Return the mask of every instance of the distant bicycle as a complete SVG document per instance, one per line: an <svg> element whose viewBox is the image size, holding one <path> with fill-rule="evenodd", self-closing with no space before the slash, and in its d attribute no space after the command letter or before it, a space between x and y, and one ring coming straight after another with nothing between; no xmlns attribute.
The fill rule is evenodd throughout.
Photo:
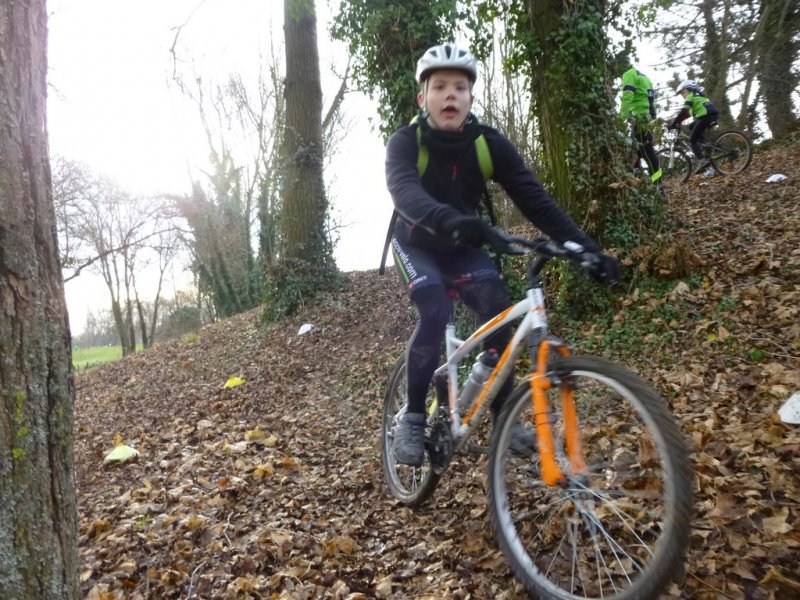
<svg viewBox="0 0 800 600"><path fill-rule="evenodd" d="M687 153L681 146L676 144L676 135L672 135L672 132L668 132L669 144L655 148L659 163L659 168L662 173L660 183L681 182L687 181L692 171L691 150ZM645 174L650 178L650 170L646 158L642 142L634 140L634 149L631 171L637 176Z"/></svg>
<svg viewBox="0 0 800 600"><path fill-rule="evenodd" d="M744 171L749 167L752 159L752 145L747 135L740 131L734 130L729 130L720 134L715 138L702 144L703 154L709 158L711 167L721 175L730 175ZM687 181L693 171L693 154L688 136L678 130L670 130L665 133L667 143L658 150L665 179L683 182Z"/></svg>
<svg viewBox="0 0 800 600"><path fill-rule="evenodd" d="M669 130L666 134L667 144L658 148L657 153L659 160L659 165L662 171L662 181L666 183L673 182L686 182L689 178L692 172L692 168L691 151L686 153L684 144L678 142L678 134L677 130Z"/></svg>

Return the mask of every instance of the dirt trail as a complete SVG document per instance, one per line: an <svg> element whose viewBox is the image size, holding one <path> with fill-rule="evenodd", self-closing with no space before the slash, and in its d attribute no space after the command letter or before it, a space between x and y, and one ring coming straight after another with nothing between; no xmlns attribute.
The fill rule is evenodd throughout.
<svg viewBox="0 0 800 600"><path fill-rule="evenodd" d="M496 549L487 517L482 458L458 457L427 509L413 512L395 503L383 487L378 439L383 384L413 325L413 314L393 275L380 278L375 271L349 274L349 288L271 328L259 328L257 310L202 329L195 340L176 341L77 376L76 437L83 590L87 598L525 598ZM642 363L671 401L691 442L698 473L698 511L683 593L672 587L670 598L782 598L790 588L780 578L800 579L797 568L800 551L800 435L773 418L782 394L799 385L800 319L800 144L758 152L748 173L728 178L697 178L669 195L681 228L676 234L701 258L703 281L669 299L650 301L655 311L668 302L690 307L686 321L670 323L669 332L651 354L643 336ZM106 468L101 463L115 433L142 452L137 462ZM774 171L790 176L788 183L762 183ZM222 388L231 375L245 379L243 386ZM297 336L298 326L306 321L315 325L309 334ZM587 326L586 336L600 335Z"/></svg>

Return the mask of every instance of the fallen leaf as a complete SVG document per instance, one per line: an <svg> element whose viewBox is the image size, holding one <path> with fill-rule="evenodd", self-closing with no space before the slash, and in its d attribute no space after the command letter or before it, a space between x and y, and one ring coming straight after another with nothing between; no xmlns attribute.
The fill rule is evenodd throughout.
<svg viewBox="0 0 800 600"><path fill-rule="evenodd" d="M341 553L351 555L359 550L360 546L355 540L348 536L336 536L326 543L326 549L330 554Z"/></svg>
<svg viewBox="0 0 800 600"><path fill-rule="evenodd" d="M244 384L245 380L235 376L228 378L223 387L224 388L232 388Z"/></svg>
<svg viewBox="0 0 800 600"><path fill-rule="evenodd" d="M104 463L119 462L123 462L134 459L140 455L139 451L131 447L124 444L119 444L104 457Z"/></svg>
<svg viewBox="0 0 800 600"><path fill-rule="evenodd" d="M794 528L787 521L789 514L788 507L783 507L781 511L780 511L772 517L764 518L762 522L762 525L765 532L773 536L788 533Z"/></svg>
<svg viewBox="0 0 800 600"><path fill-rule="evenodd" d="M245 432L245 441L255 442L263 440L266 438L266 434L258 427L254 428Z"/></svg>

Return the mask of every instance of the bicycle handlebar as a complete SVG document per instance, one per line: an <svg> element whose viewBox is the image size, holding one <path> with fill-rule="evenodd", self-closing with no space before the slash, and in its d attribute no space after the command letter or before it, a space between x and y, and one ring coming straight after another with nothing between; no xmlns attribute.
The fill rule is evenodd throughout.
<svg viewBox="0 0 800 600"><path fill-rule="evenodd" d="M535 253L549 258L564 257L574 259L578 259L586 253L585 248L580 244L570 241L561 244L549 238L544 237L526 238L512 235L493 227L494 232L504 244L503 248L494 248L499 252L512 255L521 255Z"/></svg>
<svg viewBox="0 0 800 600"><path fill-rule="evenodd" d="M599 262L598 253L587 251L580 243L568 241L562 244L545 237L538 237L530 239L508 234L498 229L493 230L505 244L505 248L501 252L505 254L518 255L535 253L547 259L556 258L564 258L579 263L582 267L591 266ZM499 248L494 248L499 251Z"/></svg>
<svg viewBox="0 0 800 600"><path fill-rule="evenodd" d="M533 274L537 275L546 262L553 258L565 258L577 264L590 275L596 278L601 275L602 261L600 253L586 250L582 245L572 241L568 241L562 244L548 238L540 237L530 239L511 235L496 228L491 229L502 243L502 248L492 241L495 250L502 254L519 255L534 253L541 258L536 261Z"/></svg>

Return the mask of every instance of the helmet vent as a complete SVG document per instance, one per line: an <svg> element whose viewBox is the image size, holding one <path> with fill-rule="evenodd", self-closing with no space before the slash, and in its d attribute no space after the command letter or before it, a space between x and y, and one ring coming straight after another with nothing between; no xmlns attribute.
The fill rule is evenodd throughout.
<svg viewBox="0 0 800 600"><path fill-rule="evenodd" d="M418 83L422 83L434 71L440 69L454 69L464 71L472 83L476 82L477 75L477 59L466 49L461 48L451 42L429 48L418 61L417 65L416 76Z"/></svg>

